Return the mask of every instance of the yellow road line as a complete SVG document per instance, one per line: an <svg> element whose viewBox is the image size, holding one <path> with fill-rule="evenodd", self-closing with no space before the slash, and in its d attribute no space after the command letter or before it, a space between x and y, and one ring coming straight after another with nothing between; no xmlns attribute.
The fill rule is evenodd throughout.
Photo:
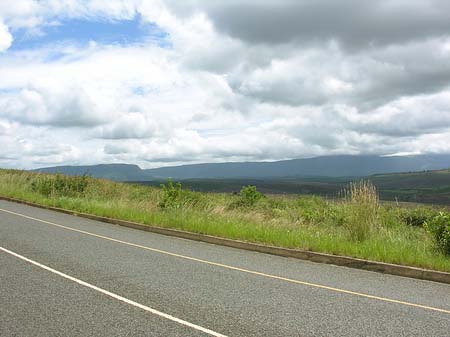
<svg viewBox="0 0 450 337"><path fill-rule="evenodd" d="M398 304L447 314L450 314L450 310L423 305L409 302L372 295L323 285L283 277L279 276L232 266L196 258L170 252L137 244L132 243L97 234L69 227L18 213L6 210L0 208L1 211L32 220L44 223L61 228L99 238L118 243L170 256L214 266L246 273L297 284L331 291L380 301Z"/></svg>

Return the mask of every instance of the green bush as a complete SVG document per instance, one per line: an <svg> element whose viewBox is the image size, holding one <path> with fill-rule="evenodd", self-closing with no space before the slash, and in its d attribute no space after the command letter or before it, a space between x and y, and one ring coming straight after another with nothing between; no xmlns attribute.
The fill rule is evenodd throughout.
<svg viewBox="0 0 450 337"><path fill-rule="evenodd" d="M79 176L66 176L59 174L54 175L40 175L35 178L31 183L31 189L33 192L37 192L47 197L60 196L64 196L68 197L79 196L83 194L88 186L89 183L88 179L89 179L87 175Z"/></svg>
<svg viewBox="0 0 450 337"><path fill-rule="evenodd" d="M158 204L161 209L178 209L196 206L200 208L204 207L205 202L200 193L196 193L188 190L183 190L180 182L173 184L172 180L169 178L166 184L161 184L161 194L159 204Z"/></svg>
<svg viewBox="0 0 450 337"><path fill-rule="evenodd" d="M178 182L174 185L171 178L168 178L166 186L165 184L161 184L162 193L160 202L159 203L159 207L163 209L176 209L181 208L182 196L182 187L180 182Z"/></svg>
<svg viewBox="0 0 450 337"><path fill-rule="evenodd" d="M240 190L239 195L239 199L234 201L230 204L229 208L237 208L242 207L246 208L254 206L257 202L263 198L265 198L263 194L257 191L256 186L252 186L248 185L250 186L245 186Z"/></svg>
<svg viewBox="0 0 450 337"><path fill-rule="evenodd" d="M418 208L409 209L405 210L405 211L402 215L402 219L406 224L411 226L422 227L425 223L425 222L429 221L435 217L437 212L427 208L423 207L416 207Z"/></svg>
<svg viewBox="0 0 450 337"><path fill-rule="evenodd" d="M439 212L439 214L429 221L425 222L424 226L433 236L435 240L437 246L445 255L450 255L450 213Z"/></svg>
<svg viewBox="0 0 450 337"><path fill-rule="evenodd" d="M263 194L257 191L256 186L252 186L248 185L250 186L243 186L239 194L241 203L243 206L250 207L256 204L256 202L257 202L264 197Z"/></svg>

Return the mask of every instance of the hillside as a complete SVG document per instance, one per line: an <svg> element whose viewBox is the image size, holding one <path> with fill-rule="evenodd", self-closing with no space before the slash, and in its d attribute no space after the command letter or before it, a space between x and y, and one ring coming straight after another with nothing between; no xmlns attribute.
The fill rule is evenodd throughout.
<svg viewBox="0 0 450 337"><path fill-rule="evenodd" d="M65 175L70 175L77 176L88 175L97 178L103 178L118 181L144 180L149 178L139 166L127 164L99 164L101 165L79 166L62 166L41 168L32 171L46 173L61 173Z"/></svg>
<svg viewBox="0 0 450 337"><path fill-rule="evenodd" d="M272 162L219 163L215 164L207 164L187 165L175 167L169 167L146 170L146 173L155 178L195 179L216 178L259 178L324 176L331 177L366 176L381 173L387 173L432 170L442 169L450 167L450 155L422 155L420 156L401 156L391 157L369 156L330 156Z"/></svg>
<svg viewBox="0 0 450 337"><path fill-rule="evenodd" d="M96 177L100 177L123 181L136 181L172 178L180 180L189 179L228 179L245 178L249 179L298 177L333 177L366 176L375 174L445 169L450 167L450 155L393 156L389 157L371 156L331 156L270 162L247 162L225 163L214 163L187 165L142 170L137 165L117 164L111 164L88 166L67 166L42 168L35 171L53 173L58 172L69 175L79 175L88 174Z"/></svg>

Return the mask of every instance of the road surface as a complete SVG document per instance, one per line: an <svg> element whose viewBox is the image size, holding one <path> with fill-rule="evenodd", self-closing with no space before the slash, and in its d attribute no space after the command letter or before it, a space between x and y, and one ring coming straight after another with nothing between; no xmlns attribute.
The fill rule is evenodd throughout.
<svg viewBox="0 0 450 337"><path fill-rule="evenodd" d="M0 336L259 336L428 336L450 336L450 285L412 279L274 256L148 233L0 200Z"/></svg>

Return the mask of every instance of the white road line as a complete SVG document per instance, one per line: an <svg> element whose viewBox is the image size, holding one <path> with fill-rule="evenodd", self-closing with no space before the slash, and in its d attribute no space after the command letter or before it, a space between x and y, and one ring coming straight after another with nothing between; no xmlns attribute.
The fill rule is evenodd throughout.
<svg viewBox="0 0 450 337"><path fill-rule="evenodd" d="M150 251L187 260L232 270L283 281L302 285L350 295L391 303L412 307L448 314L450 314L450 309L445 309L428 306L404 301L393 299L342 289L304 281L297 280L260 272L205 260L187 256L145 246L124 241L86 231L73 228L29 216L0 208L1 211L39 222L45 223L53 226L80 233L110 241Z"/></svg>
<svg viewBox="0 0 450 337"><path fill-rule="evenodd" d="M94 290L115 299L128 304L146 311L177 323L213 336L218 337L226 337L225 335L221 334L200 326L175 317L168 314L164 313L121 296L113 293L81 280L56 270L52 268L30 259L9 250L0 246L0 250L15 257L25 261L55 274L69 280L86 287Z"/></svg>

